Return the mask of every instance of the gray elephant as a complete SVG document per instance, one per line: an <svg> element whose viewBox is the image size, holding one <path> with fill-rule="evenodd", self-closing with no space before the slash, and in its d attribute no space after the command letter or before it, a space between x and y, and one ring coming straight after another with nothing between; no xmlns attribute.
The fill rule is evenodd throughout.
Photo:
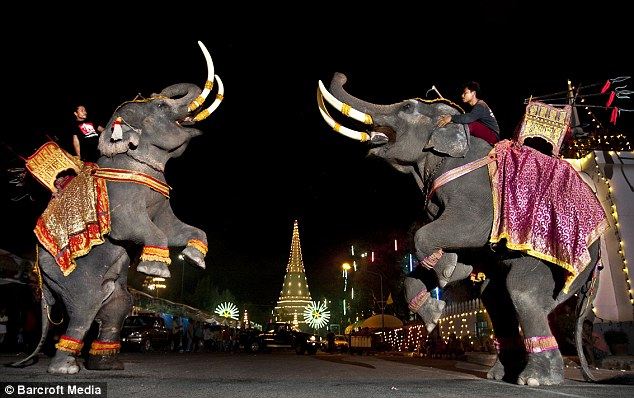
<svg viewBox="0 0 634 398"><path fill-rule="evenodd" d="M558 384L563 381L563 359L549 326L547 316L558 305L594 281L592 277L598 255L598 242L594 242L588 249L591 266L587 266L567 288L563 290L565 273L562 268L517 251L491 252L488 244L493 222L493 195L487 167L480 167L437 189L430 195L433 183L446 172L487 157L493 147L483 140L469 135L468 127L461 124L450 124L438 129L437 122L441 115L459 113L458 109L445 101L431 101L412 99L389 105L378 105L361 100L347 93L343 87L347 78L342 74L335 74L329 91L319 81L318 100L319 110L326 121L333 129L349 137L375 144L369 149L370 154L384 159L400 172L412 174L422 191L426 210L432 221L415 232L415 249L421 264L430 263L436 272L441 285L463 278L472 269L470 265L461 264L456 253L462 249L481 250L481 257L489 261L487 272L488 282L481 296L493 323L498 347L498 360L488 373L488 378L509 380L528 385L545 385ZM411 310L421 315L429 331L433 330L445 304L430 297L428 289L416 276L422 269L421 265L405 282L406 294ZM336 122L325 106L324 99L343 114L370 126L371 133L352 130ZM586 365L583 370L591 378Z"/></svg>
<svg viewBox="0 0 634 398"><path fill-rule="evenodd" d="M60 255L53 255L40 244L38 248L39 272L42 290L42 338L34 353L14 365L23 366L41 349L48 330L49 309L57 297L63 301L69 318L68 328L56 346L57 350L48 369L51 373L73 374L79 371L76 357L82 349L84 336L95 320L99 325L98 336L93 343L85 366L91 369L124 369L117 356L120 346L120 331L124 320L131 310L132 299L127 289L127 271L132 259L141 258L137 270L147 274L169 277L169 247L184 247L181 254L192 263L204 268L207 249L207 239L204 231L181 222L174 214L169 204L169 187L165 181L164 169L168 160L183 153L191 139L202 134L200 130L189 126L204 119L219 106L224 90L221 80L213 74L213 65L207 49L199 42L207 61L208 77L204 90L193 84L183 83L170 86L146 99L128 101L117 108L100 138L99 148L102 154L95 167L85 168L95 181L105 182L110 213L106 212L98 206L96 213L101 217L110 217L110 227L104 229L103 243L95 245L87 254L72 259L74 270L61 268L59 261ZM79 175L50 201L64 205L75 200L72 182L81 180ZM215 79L218 84L218 92L213 103L207 109L199 109L212 88ZM62 224L72 217L65 213L55 223ZM36 232L40 241L44 235L38 225Z"/></svg>

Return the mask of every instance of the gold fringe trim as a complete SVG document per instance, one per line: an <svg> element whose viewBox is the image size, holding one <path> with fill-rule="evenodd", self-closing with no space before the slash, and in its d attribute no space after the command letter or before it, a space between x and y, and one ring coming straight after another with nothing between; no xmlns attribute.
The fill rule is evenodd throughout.
<svg viewBox="0 0 634 398"><path fill-rule="evenodd" d="M114 355L119 353L121 345L119 342L110 342L94 341L91 346L89 353L91 355Z"/></svg>
<svg viewBox="0 0 634 398"><path fill-rule="evenodd" d="M140 259L143 261L157 261L162 262L168 265L172 264L169 255L169 249L165 248L153 246L144 246Z"/></svg>
<svg viewBox="0 0 634 398"><path fill-rule="evenodd" d="M74 354L78 354L83 347L84 343L71 338L66 336L62 336L59 341L55 346L58 350L68 352Z"/></svg>
<svg viewBox="0 0 634 398"><path fill-rule="evenodd" d="M203 241L196 239L192 239L187 242L187 246L190 246L199 251L203 254L203 256L207 254L208 250L208 246Z"/></svg>

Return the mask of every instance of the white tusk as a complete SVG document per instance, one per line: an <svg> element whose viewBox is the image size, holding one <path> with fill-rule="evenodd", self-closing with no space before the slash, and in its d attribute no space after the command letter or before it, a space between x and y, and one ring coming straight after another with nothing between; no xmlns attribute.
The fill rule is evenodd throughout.
<svg viewBox="0 0 634 398"><path fill-rule="evenodd" d="M218 85L218 91L215 99L213 103L206 109L198 113L194 118L194 122L196 122L204 120L216 110L224 98L224 86L219 76L215 75L216 80Z"/></svg>
<svg viewBox="0 0 634 398"><path fill-rule="evenodd" d="M328 103L339 110L343 114L361 122L369 125L373 124L372 117L368 114L359 111L353 108L349 105L342 102L337 99L326 89L321 80L319 80L319 90Z"/></svg>
<svg viewBox="0 0 634 398"><path fill-rule="evenodd" d="M188 105L188 112L192 112L203 104L205 100L211 91L213 87L214 81L214 67L212 59L205 45L201 41L197 41L204 55L206 61L208 73L207 79L203 90L201 94Z"/></svg>
<svg viewBox="0 0 634 398"><path fill-rule="evenodd" d="M367 141L370 137L367 133L354 130L350 129L346 127L342 126L333 119L328 113L325 107L321 90L317 89L317 99L319 110L322 116L327 123L331 128L337 132L342 134L350 138L363 142Z"/></svg>

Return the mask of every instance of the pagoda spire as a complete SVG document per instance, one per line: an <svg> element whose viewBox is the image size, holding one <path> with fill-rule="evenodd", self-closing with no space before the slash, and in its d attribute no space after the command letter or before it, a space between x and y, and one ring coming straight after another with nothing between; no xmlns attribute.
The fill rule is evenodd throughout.
<svg viewBox="0 0 634 398"><path fill-rule="evenodd" d="M275 309L276 321L281 322L296 322L300 319L305 307L311 302L311 297L308 286L303 263L299 233L298 222L299 221L295 220L293 229L290 253L282 288L278 302ZM298 323L304 323L302 320Z"/></svg>

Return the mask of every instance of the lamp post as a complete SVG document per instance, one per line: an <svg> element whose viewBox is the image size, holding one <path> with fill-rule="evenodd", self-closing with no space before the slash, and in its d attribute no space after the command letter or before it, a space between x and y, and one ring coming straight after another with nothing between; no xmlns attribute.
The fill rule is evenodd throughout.
<svg viewBox="0 0 634 398"><path fill-rule="evenodd" d="M181 261L181 284L180 295L180 299L181 305L183 302L183 297L184 277L184 263L185 263L184 259L184 255L180 254L179 253L178 257Z"/></svg>
<svg viewBox="0 0 634 398"><path fill-rule="evenodd" d="M364 272L378 276L380 280L380 292L381 300L380 298L381 318L381 323L382 327L381 340L382 342L384 339L384 312L383 289L383 277L381 273L367 270L368 269L364 269L359 272ZM351 269L350 263L342 263L342 269L347 272Z"/></svg>

